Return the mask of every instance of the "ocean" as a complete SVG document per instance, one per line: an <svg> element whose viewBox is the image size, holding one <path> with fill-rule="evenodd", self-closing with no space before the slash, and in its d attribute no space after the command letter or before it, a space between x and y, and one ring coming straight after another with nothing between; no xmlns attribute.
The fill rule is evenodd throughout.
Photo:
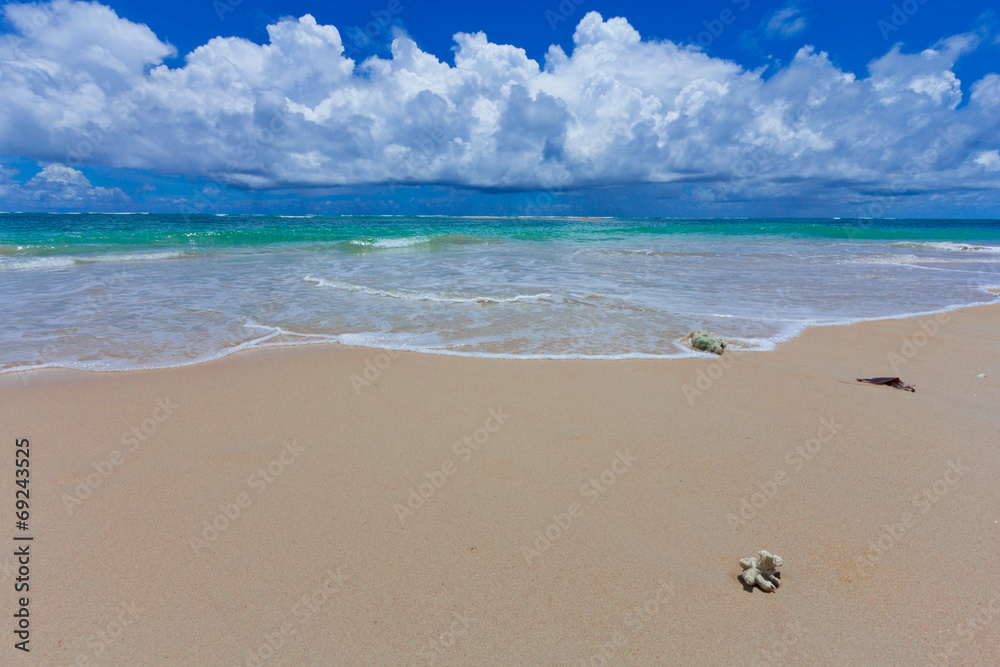
<svg viewBox="0 0 1000 667"><path fill-rule="evenodd" d="M157 368L197 363L252 347L326 342L429 353L508 358L674 358L700 356L680 341L691 330L708 329L729 337L738 348L767 351L811 326L930 313L999 299L987 289L1000 287L1000 221L799 219L570 219L109 214L46 214L0 214L0 372L50 366L98 370Z"/></svg>

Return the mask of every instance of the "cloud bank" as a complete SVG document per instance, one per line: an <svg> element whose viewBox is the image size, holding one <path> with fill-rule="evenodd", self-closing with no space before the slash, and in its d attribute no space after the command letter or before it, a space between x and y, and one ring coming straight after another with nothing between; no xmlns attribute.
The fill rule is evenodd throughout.
<svg viewBox="0 0 1000 667"><path fill-rule="evenodd" d="M0 153L54 163L110 166L200 177L249 189L370 184L441 184L484 190L568 189L646 183L686 184L707 201L763 198L812 189L860 194L994 190L1000 185L1000 76L993 73L974 83L967 101L952 67L987 38L984 34L955 35L920 53L904 53L898 45L870 64L865 77L839 70L826 54L804 45L791 62L776 72L751 71L693 48L668 41L645 41L626 20L589 13L577 25L572 53L552 45L542 64L527 57L523 48L491 43L485 34L456 34L454 64L442 62L401 32L392 41L390 58L372 57L360 63L346 57L340 33L307 15L268 26L269 44L260 45L241 38L215 38L187 55L181 68L163 64L176 51L148 28L131 22L101 4L59 0L41 5L6 5L2 10L13 31L0 37ZM783 16L781 25L794 35L801 16Z"/></svg>

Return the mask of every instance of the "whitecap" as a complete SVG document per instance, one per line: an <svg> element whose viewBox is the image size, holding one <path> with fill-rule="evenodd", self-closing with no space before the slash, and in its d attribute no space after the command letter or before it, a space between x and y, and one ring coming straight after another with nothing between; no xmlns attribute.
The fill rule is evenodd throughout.
<svg viewBox="0 0 1000 667"><path fill-rule="evenodd" d="M430 237L423 236L417 237L387 238L355 239L349 242L351 245L386 249L410 247L428 243L431 241Z"/></svg>

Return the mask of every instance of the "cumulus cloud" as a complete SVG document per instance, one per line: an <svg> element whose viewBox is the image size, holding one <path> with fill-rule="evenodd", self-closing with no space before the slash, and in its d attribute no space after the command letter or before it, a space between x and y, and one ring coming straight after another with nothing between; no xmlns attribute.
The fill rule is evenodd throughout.
<svg viewBox="0 0 1000 667"><path fill-rule="evenodd" d="M394 35L390 55L358 62L346 57L340 32L308 15L269 26L267 45L238 38L215 38L187 55L181 68L162 64L174 49L150 31L98 4L59 0L42 6L8 5L2 10L15 30L0 46L0 153L68 164L96 164L202 177L248 189L367 184L441 184L489 190L565 189L643 183L695 184L702 198L730 199L778 196L792 189L829 188L852 193L891 189L930 192L958 187L996 189L997 174L984 168L978 157L1000 147L1000 78L994 73L973 84L968 104L962 105L962 88L952 69L958 58L978 46L981 37L959 34L917 54L896 47L872 63L863 77L838 69L826 54L805 45L788 65L768 76L671 41L646 41L626 20L589 13L578 24L571 53L553 45L540 64L516 46L491 43L485 33L456 34L454 64L442 62L401 32ZM775 24L798 33L800 16L794 13Z"/></svg>
<svg viewBox="0 0 1000 667"><path fill-rule="evenodd" d="M25 184L24 191L35 198L62 201L70 203L77 203L92 200L104 201L122 199L127 198L119 188L94 187L82 172L74 168L59 164L52 164L45 167Z"/></svg>
<svg viewBox="0 0 1000 667"><path fill-rule="evenodd" d="M129 199L120 188L94 187L83 173L77 169L60 164L50 164L25 182L21 183L15 180L16 171L0 166L0 196L5 202L20 205L40 205L51 208L78 208L86 206L97 207L125 202Z"/></svg>

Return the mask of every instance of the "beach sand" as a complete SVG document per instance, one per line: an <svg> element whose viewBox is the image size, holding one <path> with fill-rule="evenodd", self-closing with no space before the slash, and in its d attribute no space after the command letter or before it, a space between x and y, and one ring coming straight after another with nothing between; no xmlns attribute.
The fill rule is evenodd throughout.
<svg viewBox="0 0 1000 667"><path fill-rule="evenodd" d="M401 354L329 345L251 351L192 367L140 372L100 373L46 370L0 377L0 430L9 449L0 470L0 508L7 551L2 558L3 663L156 665L569 664L995 664L1000 652L1000 324L1000 306L992 305L933 316L810 329L774 352L667 361L512 361ZM13 554L14 443L30 440L30 581L30 656L13 649L16 564ZM738 560L762 549L783 556L782 585L771 595L740 584ZM917 392L859 384L855 378L897 374Z"/></svg>

